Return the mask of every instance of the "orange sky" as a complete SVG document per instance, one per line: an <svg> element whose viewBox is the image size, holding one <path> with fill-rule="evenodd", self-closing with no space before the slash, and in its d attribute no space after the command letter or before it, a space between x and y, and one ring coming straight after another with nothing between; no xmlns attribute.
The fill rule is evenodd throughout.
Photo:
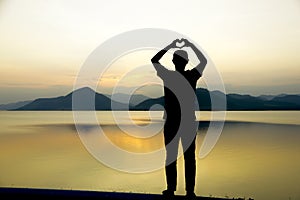
<svg viewBox="0 0 300 200"><path fill-rule="evenodd" d="M63 95L71 91L78 71L90 53L100 44L113 36L123 32L139 28L160 28L172 30L188 36L198 43L207 53L218 69L223 79L227 92L246 93L255 95L264 94L299 93L300 75L300 2L296 0L243 0L203 0L187 1L185 6L174 1L149 1L141 3L141 1L90 1L46 0L42 1L34 0L25 1L3 0L0 3L0 27L1 31L0 44L0 104L43 97L49 97ZM137 55L129 55L116 62L115 67L133 68L138 65L150 63L150 59L154 52L141 52L140 60L135 60ZM104 90L113 87L113 78L122 76L122 70L112 70L106 77ZM139 75L140 80L144 79L143 75Z"/></svg>

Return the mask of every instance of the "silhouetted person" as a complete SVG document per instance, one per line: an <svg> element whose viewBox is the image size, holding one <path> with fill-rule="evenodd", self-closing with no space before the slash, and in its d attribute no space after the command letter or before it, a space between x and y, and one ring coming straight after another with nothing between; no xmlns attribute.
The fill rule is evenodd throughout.
<svg viewBox="0 0 300 200"><path fill-rule="evenodd" d="M196 197L194 192L196 172L195 141L198 125L195 119L195 104L196 98L195 91L197 82L201 76L204 69L207 63L206 59L199 49L196 48L196 46L185 39L181 40L177 39L156 54L151 60L157 72L157 74L164 82L165 115L164 134L164 139L166 150L166 162L165 169L166 175L167 189L163 191L163 196L170 197L174 196L177 185L177 161L179 141L181 140L184 153L185 166L186 194L187 197ZM172 60L175 66L176 71L172 71L165 68L159 61L167 51L172 48L180 48L174 52ZM189 61L187 52L180 49L185 46L186 47L191 47L197 56L200 62L196 67L191 70L185 70L185 67ZM176 46L176 43L180 44L180 42L184 45L180 47Z"/></svg>

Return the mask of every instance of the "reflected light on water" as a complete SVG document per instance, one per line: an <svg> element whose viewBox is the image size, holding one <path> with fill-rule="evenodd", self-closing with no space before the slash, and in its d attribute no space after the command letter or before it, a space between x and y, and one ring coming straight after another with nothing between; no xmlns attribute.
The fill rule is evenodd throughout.
<svg viewBox="0 0 300 200"><path fill-rule="evenodd" d="M123 173L107 167L95 159L86 151L77 134L70 112L1 112L0 131L0 186L32 187L45 188L78 189L108 191L159 193L165 188L165 178L163 168L152 173L138 174ZM268 112L264 113L258 112L256 117L253 113L228 112L229 120L226 124L220 138L212 152L203 159L197 159L196 193L203 196L232 197L242 197L258 199L300 199L300 194L298 188L300 184L300 168L299 145L300 139L299 124L294 126L295 120L287 121L291 116L300 118L300 112L274 112L278 115L272 124L266 123L272 113ZM112 118L105 112L97 114L107 137L117 146L131 152L149 152L163 147L163 137L161 132L149 138L136 138L123 132L113 124ZM178 187L177 194L185 194L184 187L184 173L183 157L178 160ZM149 115L141 112L133 115L138 126L149 122ZM198 152L206 132L206 127L200 127L197 137L197 150ZM156 120L150 123L163 123L159 112ZM209 119L209 113L201 113L201 120ZM280 124L275 120L286 117L285 122ZM263 114L267 117L263 120L259 121ZM100 145L102 141L94 141ZM121 162L131 162L125 159Z"/></svg>

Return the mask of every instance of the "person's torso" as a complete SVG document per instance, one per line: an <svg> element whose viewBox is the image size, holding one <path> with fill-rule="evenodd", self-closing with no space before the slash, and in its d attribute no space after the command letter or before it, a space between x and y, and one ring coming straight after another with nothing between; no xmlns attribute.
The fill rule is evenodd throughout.
<svg viewBox="0 0 300 200"><path fill-rule="evenodd" d="M196 96L195 91L196 89L197 79L193 77L191 71L186 71L181 74L175 71L169 71L168 78L164 79L164 93L165 105L165 109L167 116L171 117L182 116L182 115L187 116L195 116L195 106Z"/></svg>

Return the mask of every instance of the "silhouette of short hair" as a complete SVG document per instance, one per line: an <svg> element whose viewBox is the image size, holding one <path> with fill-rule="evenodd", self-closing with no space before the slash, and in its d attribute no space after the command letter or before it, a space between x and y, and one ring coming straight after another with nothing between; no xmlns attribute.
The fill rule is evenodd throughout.
<svg viewBox="0 0 300 200"><path fill-rule="evenodd" d="M176 50L173 55L173 58L177 56L187 61L189 60L188 57L188 53L186 51L182 50Z"/></svg>
<svg viewBox="0 0 300 200"><path fill-rule="evenodd" d="M185 67L189 60L188 59L188 55L186 51L182 50L179 50L175 51L173 55L173 59L172 60L175 66L176 71L182 72L183 70L184 72Z"/></svg>

